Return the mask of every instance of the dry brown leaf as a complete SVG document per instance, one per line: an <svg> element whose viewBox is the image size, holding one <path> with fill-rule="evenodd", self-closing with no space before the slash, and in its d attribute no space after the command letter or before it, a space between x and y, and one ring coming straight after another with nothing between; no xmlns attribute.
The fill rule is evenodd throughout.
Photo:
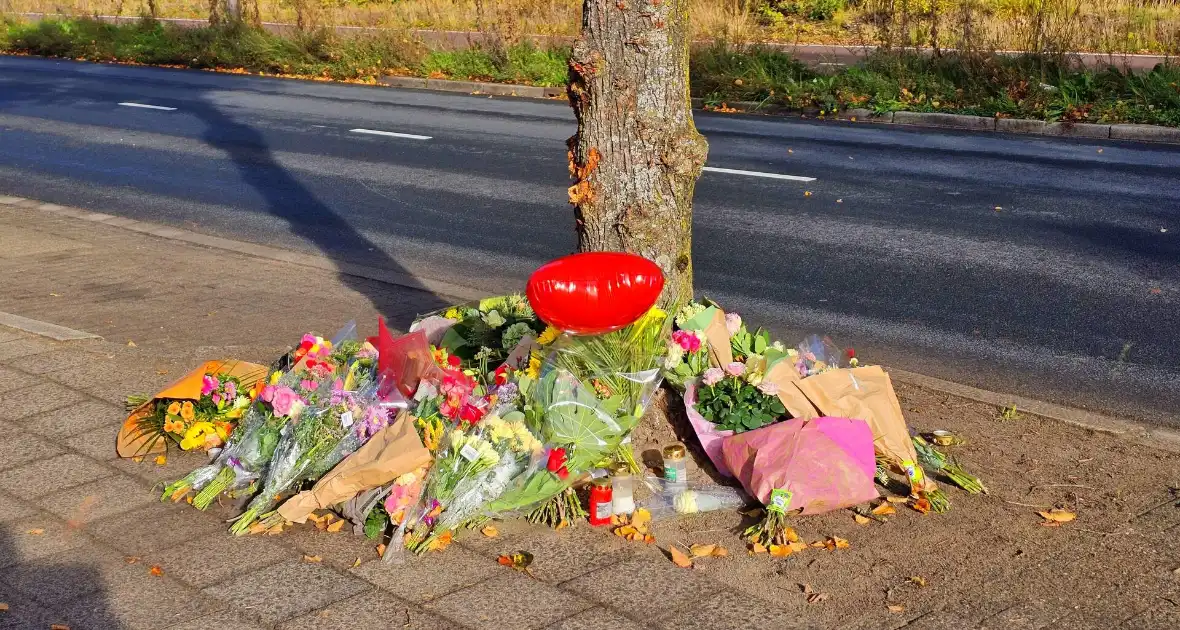
<svg viewBox="0 0 1180 630"><path fill-rule="evenodd" d="M715 544L693 544L689 549L689 555L693 558L712 556L717 547Z"/></svg>
<svg viewBox="0 0 1180 630"><path fill-rule="evenodd" d="M351 566L351 568L356 568L360 566L362 562L361 558L357 557L354 561L354 562Z"/></svg>
<svg viewBox="0 0 1180 630"><path fill-rule="evenodd" d="M159 466L163 466L167 464L167 459L166 455L159 455L154 460L155 464Z"/></svg>
<svg viewBox="0 0 1180 630"><path fill-rule="evenodd" d="M713 550L712 557L727 557L728 553L727 549L719 545Z"/></svg>
<svg viewBox="0 0 1180 630"><path fill-rule="evenodd" d="M760 507L756 507L754 508L740 512L739 513L745 516L753 518L761 518L764 514L764 508Z"/></svg>
<svg viewBox="0 0 1180 630"><path fill-rule="evenodd" d="M920 587L925 587L927 584L927 579L921 576L912 576L911 576L908 581Z"/></svg>
<svg viewBox="0 0 1180 630"><path fill-rule="evenodd" d="M127 564L134 564L138 562L139 562L140 558L135 556L126 556L124 559Z"/></svg>
<svg viewBox="0 0 1180 630"><path fill-rule="evenodd" d="M678 566L682 568L692 568L693 563L689 556L684 553L675 546L674 545L667 547L672 561Z"/></svg>
<svg viewBox="0 0 1180 630"><path fill-rule="evenodd" d="M41 528L35 528L33 529L27 530L26 534L35 535L43 535L45 530Z"/></svg>
<svg viewBox="0 0 1180 630"><path fill-rule="evenodd" d="M904 612L905 608L901 605L891 604L892 605L887 605L887 609L891 612L895 613L899 613Z"/></svg>
<svg viewBox="0 0 1180 630"><path fill-rule="evenodd" d="M1057 523L1063 523L1075 520L1076 518L1076 514L1068 510L1057 508L1047 511L1041 511L1037 513L1048 522Z"/></svg>
<svg viewBox="0 0 1180 630"><path fill-rule="evenodd" d="M798 542L801 540L793 528L789 527L784 527L784 536L787 541L791 543Z"/></svg>
<svg viewBox="0 0 1180 630"><path fill-rule="evenodd" d="M648 544L652 544L655 543L656 539L653 535L649 534L645 534L643 537L643 541Z"/></svg>
<svg viewBox="0 0 1180 630"><path fill-rule="evenodd" d="M329 518L328 514L322 515L318 515L313 512L307 516L307 520L311 521L318 524L321 520L325 518Z"/></svg>
<svg viewBox="0 0 1180 630"><path fill-rule="evenodd" d="M813 593L807 596L807 602L810 604L818 603L826 600L830 597L828 593Z"/></svg>
<svg viewBox="0 0 1180 630"><path fill-rule="evenodd" d="M322 531L327 529L328 525L330 524L330 520L326 517L325 518L316 520L314 522L316 528Z"/></svg>
<svg viewBox="0 0 1180 630"><path fill-rule="evenodd" d="M496 538L499 534L498 529L493 525L488 525L480 530L482 534L486 537L491 538Z"/></svg>
<svg viewBox="0 0 1180 630"><path fill-rule="evenodd" d="M787 547L794 553L802 551L808 548L808 544L804 542L800 541L788 543Z"/></svg>
<svg viewBox="0 0 1180 630"><path fill-rule="evenodd" d="M69 626L62 624L53 624L50 626L50 630L70 630Z"/></svg>
<svg viewBox="0 0 1180 630"><path fill-rule="evenodd" d="M9 609L9 604L0 602L0 612L7 612Z"/></svg>
<svg viewBox="0 0 1180 630"><path fill-rule="evenodd" d="M896 509L889 502L885 502L878 505L872 509L872 514L879 516L884 516L896 514Z"/></svg>
<svg viewBox="0 0 1180 630"><path fill-rule="evenodd" d="M144 460L144 456L136 456L131 459L136 463L140 463Z"/></svg>
<svg viewBox="0 0 1180 630"><path fill-rule="evenodd" d="M774 557L786 557L794 553L789 545L776 545L772 544L769 549L770 555Z"/></svg>
<svg viewBox="0 0 1180 630"><path fill-rule="evenodd" d="M303 555L303 561L307 563L319 563L322 561L322 557L318 555Z"/></svg>
<svg viewBox="0 0 1180 630"><path fill-rule="evenodd" d="M809 544L810 547L815 548L822 548L826 547L825 541L821 540L819 541L815 541Z"/></svg>
<svg viewBox="0 0 1180 630"><path fill-rule="evenodd" d="M624 526L617 527L614 531L615 535L617 536L626 538L632 535L640 533L635 527L631 525L622 525Z"/></svg>
<svg viewBox="0 0 1180 630"><path fill-rule="evenodd" d="M867 525L872 522L872 519L866 517L859 514L854 514L854 520L857 524L862 525Z"/></svg>
<svg viewBox="0 0 1180 630"><path fill-rule="evenodd" d="M152 565L149 570L150 575L157 577L160 577L164 575L164 570L158 565Z"/></svg>
<svg viewBox="0 0 1180 630"><path fill-rule="evenodd" d="M331 533L337 533L341 531L346 521L343 519L338 519L333 522L327 526L326 530Z"/></svg>
<svg viewBox="0 0 1180 630"><path fill-rule="evenodd" d="M815 592L809 584L805 583L798 583L797 585L800 589L803 594L808 595L812 594Z"/></svg>
<svg viewBox="0 0 1180 630"><path fill-rule="evenodd" d="M649 511L643 507L634 512L630 520L630 525L634 527L639 531L646 534L651 522L651 515Z"/></svg>
<svg viewBox="0 0 1180 630"><path fill-rule="evenodd" d="M383 544L378 544L376 547L376 553L378 557L383 556L384 553L386 549L386 545L382 543Z"/></svg>
<svg viewBox="0 0 1180 630"><path fill-rule="evenodd" d="M850 543L846 540L839 537L832 536L832 541L836 549L845 549L850 548Z"/></svg>
<svg viewBox="0 0 1180 630"><path fill-rule="evenodd" d="M767 548L761 544L755 543L751 543L749 550L750 555L765 553L767 552Z"/></svg>
<svg viewBox="0 0 1180 630"><path fill-rule="evenodd" d="M266 531L267 528L262 522L256 521L247 530L249 534L258 534Z"/></svg>
<svg viewBox="0 0 1180 630"><path fill-rule="evenodd" d="M563 520L554 527L554 531L559 531L565 528L570 527L571 523L565 520Z"/></svg>
<svg viewBox="0 0 1180 630"><path fill-rule="evenodd" d="M885 500L889 503L905 503L909 501L909 497L891 496L887 496Z"/></svg>
<svg viewBox="0 0 1180 630"><path fill-rule="evenodd" d="M910 503L910 507L921 514L926 514L930 512L931 508L928 498L922 497Z"/></svg>
<svg viewBox="0 0 1180 630"><path fill-rule="evenodd" d="M279 523L271 527L265 531L267 535L277 535L281 534L284 528L284 523Z"/></svg>

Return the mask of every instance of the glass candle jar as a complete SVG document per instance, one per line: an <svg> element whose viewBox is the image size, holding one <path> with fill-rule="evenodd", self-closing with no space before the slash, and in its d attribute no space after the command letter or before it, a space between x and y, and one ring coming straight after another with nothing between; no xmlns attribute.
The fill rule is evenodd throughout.
<svg viewBox="0 0 1180 630"><path fill-rule="evenodd" d="M608 476L593 480L589 496L589 521L591 525L597 526L610 524L613 511L612 491L611 480Z"/></svg>
<svg viewBox="0 0 1180 630"><path fill-rule="evenodd" d="M634 490L634 477L629 466L622 464L614 469L612 477L612 510L614 515L630 514L635 511Z"/></svg>
<svg viewBox="0 0 1180 630"><path fill-rule="evenodd" d="M679 493L687 489L686 447L681 443L675 443L667 446L663 449L664 477L666 484L666 490L670 493Z"/></svg>

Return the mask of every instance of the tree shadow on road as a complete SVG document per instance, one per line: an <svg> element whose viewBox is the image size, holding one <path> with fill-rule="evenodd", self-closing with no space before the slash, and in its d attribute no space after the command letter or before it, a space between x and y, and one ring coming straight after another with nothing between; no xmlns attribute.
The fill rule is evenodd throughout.
<svg viewBox="0 0 1180 630"><path fill-rule="evenodd" d="M36 534L15 524L0 525L0 601L7 605L7 611L0 611L0 628L26 629L58 627L117 629L125 625L110 612L108 605L109 598L102 575L94 568L82 563L62 563L52 559L26 559L28 551L22 550L16 541L18 537L35 538L36 542L29 547L46 542L53 533ZM63 609L68 611L68 616L62 614Z"/></svg>

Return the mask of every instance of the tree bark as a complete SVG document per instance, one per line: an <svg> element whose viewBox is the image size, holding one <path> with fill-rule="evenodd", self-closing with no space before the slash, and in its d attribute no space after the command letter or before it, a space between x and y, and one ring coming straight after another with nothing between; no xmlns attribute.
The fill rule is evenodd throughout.
<svg viewBox="0 0 1180 630"><path fill-rule="evenodd" d="M648 257L661 267L667 279L663 298L674 303L693 298L691 246L693 188L707 157L707 143L694 127L688 86L689 0L584 0L582 33L571 54L568 96L578 121L578 133L569 139L570 174L576 182L569 189L569 202L574 205L580 251L626 251Z"/></svg>

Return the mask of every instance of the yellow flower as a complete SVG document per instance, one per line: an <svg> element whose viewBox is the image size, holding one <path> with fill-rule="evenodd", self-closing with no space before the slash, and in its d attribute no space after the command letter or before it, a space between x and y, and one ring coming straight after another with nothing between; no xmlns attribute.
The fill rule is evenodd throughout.
<svg viewBox="0 0 1180 630"><path fill-rule="evenodd" d="M549 345L561 335L561 331L557 328L553 326L548 326L537 339L537 344L543 346Z"/></svg>
<svg viewBox="0 0 1180 630"><path fill-rule="evenodd" d="M278 383L282 375L281 371L276 371L270 375L269 384L273 385Z"/></svg>
<svg viewBox="0 0 1180 630"><path fill-rule="evenodd" d="M444 316L446 319L457 320L461 319L460 313L457 308L452 307L445 312Z"/></svg>
<svg viewBox="0 0 1180 630"><path fill-rule="evenodd" d="M178 401L174 401L167 407L167 414L176 416L180 414L180 404Z"/></svg>
<svg viewBox="0 0 1180 630"><path fill-rule="evenodd" d="M539 353L534 352L530 354L529 364L526 370L526 375L530 378L535 379L539 378L542 362Z"/></svg>
<svg viewBox="0 0 1180 630"><path fill-rule="evenodd" d="M180 415L184 420L189 421L193 420L195 416L195 411L192 401L185 401L182 405Z"/></svg>
<svg viewBox="0 0 1180 630"><path fill-rule="evenodd" d="M217 436L217 430L212 422L202 421L193 423L186 432L184 438L180 443L181 450L192 450L205 447L207 435Z"/></svg>

